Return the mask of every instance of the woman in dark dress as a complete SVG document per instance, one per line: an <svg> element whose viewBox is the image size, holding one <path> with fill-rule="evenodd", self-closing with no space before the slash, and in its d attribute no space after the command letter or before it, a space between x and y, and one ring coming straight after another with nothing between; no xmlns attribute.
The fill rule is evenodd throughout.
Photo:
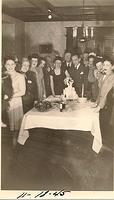
<svg viewBox="0 0 114 200"><path fill-rule="evenodd" d="M50 71L53 70L53 64L52 60L50 56L47 56L46 59L46 63L44 67L43 68L44 80L46 93L46 97L50 96L51 94L50 79Z"/></svg>
<svg viewBox="0 0 114 200"><path fill-rule="evenodd" d="M54 63L54 70L50 72L50 81L51 91L53 96L57 95L61 95L63 92L64 85L64 81L65 75L64 70L62 70L62 61L61 56L60 58L59 56L55 58Z"/></svg>
<svg viewBox="0 0 114 200"><path fill-rule="evenodd" d="M21 71L19 71L25 75L26 86L26 90L25 94L22 98L23 108L24 113L25 113L31 109L32 109L34 105L34 101L37 100L37 86L36 82L35 73L29 70L30 66L29 60L23 60L22 63Z"/></svg>

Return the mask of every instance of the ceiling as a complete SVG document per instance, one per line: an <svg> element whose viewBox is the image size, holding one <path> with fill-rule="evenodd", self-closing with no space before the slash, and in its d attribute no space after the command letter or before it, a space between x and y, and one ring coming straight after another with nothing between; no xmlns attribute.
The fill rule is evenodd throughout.
<svg viewBox="0 0 114 200"><path fill-rule="evenodd" d="M82 19L82 13L83 15L83 19L89 21L97 20L96 21L114 20L114 0L2 0L2 12L25 22L42 21L81 21ZM52 18L53 19L48 19L49 10L51 10ZM84 4L84 10L83 7L83 2Z"/></svg>

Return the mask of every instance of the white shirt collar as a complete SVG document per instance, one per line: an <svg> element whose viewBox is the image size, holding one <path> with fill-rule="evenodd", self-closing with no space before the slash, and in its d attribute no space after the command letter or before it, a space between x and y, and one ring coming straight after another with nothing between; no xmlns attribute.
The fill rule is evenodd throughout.
<svg viewBox="0 0 114 200"><path fill-rule="evenodd" d="M76 66L74 67L78 69L80 65L80 63Z"/></svg>

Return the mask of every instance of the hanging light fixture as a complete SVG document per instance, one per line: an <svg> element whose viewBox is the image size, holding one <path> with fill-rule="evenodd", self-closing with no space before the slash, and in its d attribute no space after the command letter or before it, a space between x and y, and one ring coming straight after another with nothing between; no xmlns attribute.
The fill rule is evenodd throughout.
<svg viewBox="0 0 114 200"><path fill-rule="evenodd" d="M50 9L48 9L48 19L52 19L52 13Z"/></svg>
<svg viewBox="0 0 114 200"><path fill-rule="evenodd" d="M73 38L77 38L80 42L85 42L89 39L93 38L94 34L94 27L90 27L86 25L85 26L84 15L85 1L86 0L83 0L82 11L82 23L81 27L76 27L78 26L73 27Z"/></svg>

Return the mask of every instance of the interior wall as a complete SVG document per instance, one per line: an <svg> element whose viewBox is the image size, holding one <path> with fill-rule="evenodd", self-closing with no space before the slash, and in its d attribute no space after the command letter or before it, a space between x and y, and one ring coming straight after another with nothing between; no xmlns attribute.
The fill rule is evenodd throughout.
<svg viewBox="0 0 114 200"><path fill-rule="evenodd" d="M25 23L20 20L14 18L3 14L2 17L2 56L4 59L4 56L8 55L17 54L20 60L25 54Z"/></svg>
<svg viewBox="0 0 114 200"><path fill-rule="evenodd" d="M60 52L61 57L62 56L66 47L66 27L81 26L81 22L76 21L65 21L59 22L61 21L53 22L27 22L25 23L19 20L3 14L2 17L3 24L2 29L2 55L4 56L8 54L17 54L21 59L23 56L27 56L30 54L34 52L39 52L39 45L41 44L45 44L50 43L53 45L53 49ZM107 42L107 37L110 41L111 45L112 43L110 39L111 37L113 41L114 31L114 21L96 21L98 22L93 21L92 21L85 22L85 25L89 25L95 27L104 27L104 31L99 31L101 32L97 33L98 37L97 36L98 46L100 43L100 48L104 50L105 50L105 46L109 44L109 42ZM105 35L106 43L102 41L103 37L103 33ZM90 45L91 47L91 42Z"/></svg>
<svg viewBox="0 0 114 200"><path fill-rule="evenodd" d="M39 52L39 45L41 44L52 43L53 47L53 49L59 51L62 56L66 47L66 31L65 27L81 26L81 22L75 21L77 22L72 21L68 22L64 21L60 22L56 21L58 22L26 22L25 25L25 54L28 55L33 52ZM110 32L109 30L112 26L114 29L114 21L96 21L88 21L90 22L85 22L85 25L88 24L91 26L100 27L105 27L107 33L104 35L106 36L114 35L114 30L113 28L113 32ZM101 32L100 35L102 34Z"/></svg>
<svg viewBox="0 0 114 200"><path fill-rule="evenodd" d="M25 45L26 55L30 54L32 52L39 52L39 45L42 44L46 44L51 43L55 51L59 51L62 54L64 50L66 44L66 40L64 26L63 27L62 22L32 22L28 23L25 23Z"/></svg>

